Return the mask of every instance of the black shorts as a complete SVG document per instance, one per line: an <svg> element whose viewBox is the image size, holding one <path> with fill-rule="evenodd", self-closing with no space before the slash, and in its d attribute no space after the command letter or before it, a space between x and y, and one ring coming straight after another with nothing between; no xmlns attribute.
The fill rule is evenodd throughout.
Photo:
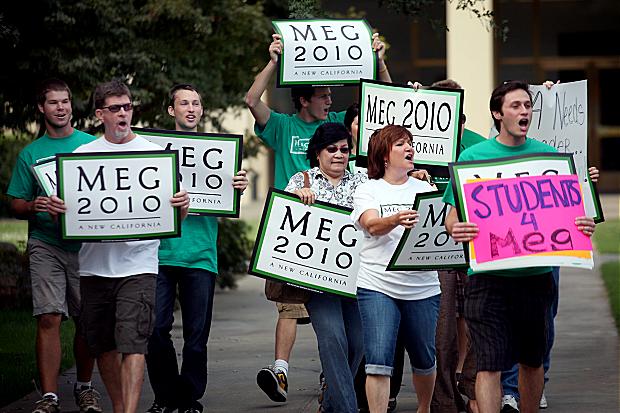
<svg viewBox="0 0 620 413"><path fill-rule="evenodd" d="M552 300L553 279L551 272L546 274L520 277L507 277L492 275L471 275L465 287L465 304L464 313L469 329L472 342L476 349L477 367L479 371L504 371L519 363L532 367L541 367L547 344L547 322Z"/></svg>
<svg viewBox="0 0 620 413"><path fill-rule="evenodd" d="M146 354L148 341L153 329L155 315L154 308L155 298L156 274L139 274L130 276L117 278L94 276L81 277L82 314L80 320L90 353L95 357L109 351L115 350L124 354Z"/></svg>

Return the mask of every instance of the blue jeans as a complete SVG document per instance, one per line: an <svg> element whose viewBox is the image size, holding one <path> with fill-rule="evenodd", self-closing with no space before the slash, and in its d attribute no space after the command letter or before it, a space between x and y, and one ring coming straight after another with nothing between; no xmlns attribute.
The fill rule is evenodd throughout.
<svg viewBox="0 0 620 413"><path fill-rule="evenodd" d="M324 293L313 293L311 299L306 304L306 308L310 316L313 328L316 333L321 363L327 386L322 405L322 411L327 412L357 413L358 409L354 387L354 377L363 356L363 342L362 329L358 305L356 300Z"/></svg>
<svg viewBox="0 0 620 413"><path fill-rule="evenodd" d="M193 407L202 412L202 406L199 401L203 397L207 382L207 343L210 331L216 274L205 270L172 266L160 266L157 279L156 298L156 317L154 330L149 342L146 360L150 382L154 392L156 402L162 406L187 408ZM176 352L171 339L171 332L174 319L174 307L178 284L180 307L181 305L184 344L182 353L183 359L180 373L178 368Z"/></svg>
<svg viewBox="0 0 620 413"><path fill-rule="evenodd" d="M435 349L435 334L439 308L440 294L420 300L399 300L379 292L358 287L357 294L364 335L364 343L366 362L365 370L367 374L391 376L394 370L393 364L397 338L400 330L402 339L410 359L413 373L419 375L430 375L436 370Z"/></svg>
<svg viewBox="0 0 620 413"><path fill-rule="evenodd" d="M550 365L550 356L554 341L555 334L554 321L558 311L559 297L559 279L560 267L552 267L552 273L554 282L553 297L551 308L547 322L547 346L545 355L543 360L544 376L544 382L547 383L549 379L548 372ZM518 378L519 368L518 364L509 369L511 370L502 371L501 378L502 387L504 395L512 395L517 401L520 400L518 388Z"/></svg>

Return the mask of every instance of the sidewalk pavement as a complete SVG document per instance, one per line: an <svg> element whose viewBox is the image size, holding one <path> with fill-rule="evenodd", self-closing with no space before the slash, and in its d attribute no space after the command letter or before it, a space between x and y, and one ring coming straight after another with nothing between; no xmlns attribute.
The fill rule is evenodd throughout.
<svg viewBox="0 0 620 413"><path fill-rule="evenodd" d="M207 412L264 412L285 413L316 412L320 366L314 334L311 326L299 326L296 344L292 354L289 378L289 401L283 405L271 402L255 384L256 371L273 360L273 339L276 315L275 306L263 298L263 280L248 275L239 281L239 289L223 291L216 294L213 325L209 342L209 382L206 396L203 400ZM556 340L552 358L551 378L546 390L549 407L548 412L570 413L575 412L617 413L619 409L618 352L619 348L618 335L613 323L602 281L596 268L593 272L564 268L561 274L560 310L556 322ZM75 369L70 369L60 377L60 394L63 411L76 411L71 394L71 384L75 377ZM401 393L398 399L398 412L415 412L416 399L409 379L404 379ZM4 408L0 408L0 412L29 412L38 396L35 392ZM140 407L143 412L150 406L153 396L146 376ZM173 335L180 359L182 327L176 323ZM100 378L96 373L95 386L105 394ZM106 412L112 411L108 398L104 396L103 405Z"/></svg>
<svg viewBox="0 0 620 413"><path fill-rule="evenodd" d="M240 280L238 289L216 292L213 323L209 343L209 382L203 403L208 413L255 412L294 413L316 412L320 366L314 333L310 325L300 326L290 363L288 403L280 404L271 402L255 384L256 372L262 367L273 362L274 333L276 317L275 305L264 298L263 280L252 276L246 276ZM561 270L559 313L556 320L556 336L549 382L545 391L549 404L548 412L571 413L615 413L619 412L619 345L618 334L611 317L607 297L597 265L593 272L567 268ZM75 370L71 369L60 376L60 399L65 412L77 411L72 399L72 383L75 378ZM417 405L410 379L405 378L398 400L398 412L414 412ZM0 413L11 412L29 412L40 395L31 393L19 401L0 409ZM139 411L145 412L153 400L153 395L146 375ZM172 331L179 358L182 347L182 330L178 321ZM98 373L94 375L94 383L104 396L103 405L106 412L112 411ZM606 214L609 220L617 213L618 197L606 205L615 205Z"/></svg>

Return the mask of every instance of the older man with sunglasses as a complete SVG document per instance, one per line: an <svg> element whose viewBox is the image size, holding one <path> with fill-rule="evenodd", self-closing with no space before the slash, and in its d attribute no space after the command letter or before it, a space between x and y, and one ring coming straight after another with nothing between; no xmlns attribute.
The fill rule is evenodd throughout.
<svg viewBox="0 0 620 413"><path fill-rule="evenodd" d="M148 339L153 329L156 277L158 270L158 254L159 240L143 240L108 243L83 243L79 253L82 306L82 322L89 350L96 357L99 370L113 404L114 413L132 413L137 411L143 381ZM98 85L94 91L95 115L104 125L104 136L88 144L80 146L75 152L111 152L161 150L161 147L135 134L131 129L133 109L130 91L126 85L117 80ZM189 204L188 193L184 190L175 194L170 200L172 207L179 207L182 219L187 215ZM63 201L53 195L48 206L48 212L54 216L67 210Z"/></svg>

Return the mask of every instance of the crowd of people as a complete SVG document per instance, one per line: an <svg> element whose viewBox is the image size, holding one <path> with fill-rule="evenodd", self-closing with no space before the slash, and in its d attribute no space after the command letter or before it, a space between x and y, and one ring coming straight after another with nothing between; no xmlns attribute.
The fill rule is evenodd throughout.
<svg viewBox="0 0 620 413"><path fill-rule="evenodd" d="M298 324L311 323L316 335L322 370L318 411L328 413L386 412L394 410L403 373L404 351L408 352L419 412L535 412L547 406L543 391L552 343L553 317L557 311L558 268L532 267L479 273L448 269L439 271L386 271L386 267L405 229L414 228L420 216L412 207L415 194L438 190L428 171L414 169L413 135L403 126L389 125L374 132L368 146L367 169L353 165L357 136L359 105L353 104L346 112L332 112L330 87L296 87L291 90L296 113L284 114L271 110L261 98L275 72L283 47L281 36L274 34L269 49L270 60L251 85L245 100L255 120L255 134L275 152L274 187L296 194L305 205L323 201L353 209L351 220L363 235L356 299L325 293L281 294L277 300L274 361L257 372L257 384L275 403L288 400L289 363ZM30 220L28 249L33 296L33 313L37 321L36 351L42 394L32 413L59 413L58 382L61 355L60 323L71 316L76 326L74 349L78 373L73 393L80 412L101 413L100 394L91 384L95 360L115 412L134 413L138 408L146 366L155 399L148 412L202 412L207 382L207 344L210 331L217 266L217 218L188 215L189 195L182 189L169 200L183 218L181 238L101 243L64 241L57 233L58 215L67 212L62 198L45 195L31 171L32 164L60 153L146 151L163 149L131 131L133 104L130 89L120 81L101 83L94 91L95 116L104 126L103 136L97 138L72 128L71 90L63 81L52 79L42 83L36 101L47 131L19 154L8 189L15 217ZM498 134L488 140L462 126L460 162L557 151L527 136L532 116L532 98L526 83L511 80L493 90L489 109ZM176 131L197 132L203 113L202 95L190 84L176 84L170 89L167 113L174 118ZM443 200L452 206L444 226L456 242L471 242L478 234L477 224L459 221L451 184L446 185ZM180 369L171 336L176 298L180 304L184 340ZM385 46L375 33L372 44L378 58L378 78L386 83L392 81L384 59ZM589 237L595 230L593 219L579 216L574 225ZM245 170L238 171L230 184L242 192L249 186ZM432 86L459 89L458 83L447 79ZM591 167L590 176L596 181L599 172ZM266 289L277 288L268 280Z"/></svg>

